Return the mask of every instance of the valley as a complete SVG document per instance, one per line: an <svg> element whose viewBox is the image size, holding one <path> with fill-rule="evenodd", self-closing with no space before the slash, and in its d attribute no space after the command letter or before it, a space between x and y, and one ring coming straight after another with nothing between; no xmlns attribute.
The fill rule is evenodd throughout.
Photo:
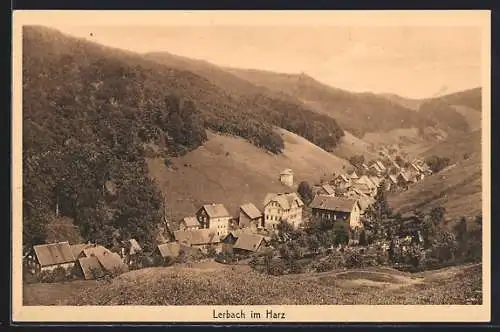
<svg viewBox="0 0 500 332"><path fill-rule="evenodd" d="M23 32L23 226L24 300L26 305L79 305L382 304L481 304L481 288L482 166L482 120L481 87L432 98L413 99L397 95L353 92L327 85L305 73L286 73L229 67L163 52L138 53L112 48L41 26L25 26Z"/></svg>

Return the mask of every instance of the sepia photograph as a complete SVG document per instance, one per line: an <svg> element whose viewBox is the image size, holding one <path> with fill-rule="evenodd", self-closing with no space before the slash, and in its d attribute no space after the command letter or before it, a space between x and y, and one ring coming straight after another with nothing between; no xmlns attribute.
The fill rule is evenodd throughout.
<svg viewBox="0 0 500 332"><path fill-rule="evenodd" d="M132 12L22 11L13 13L13 173L13 245L12 286L14 319L40 321L113 320L110 309L119 320L251 322L391 320L410 319L465 321L489 320L489 295L490 21L489 11L299 12Z"/></svg>

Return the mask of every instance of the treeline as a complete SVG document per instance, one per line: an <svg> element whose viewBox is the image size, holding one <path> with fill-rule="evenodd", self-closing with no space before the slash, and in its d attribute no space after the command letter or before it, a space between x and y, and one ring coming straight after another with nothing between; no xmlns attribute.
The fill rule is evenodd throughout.
<svg viewBox="0 0 500 332"><path fill-rule="evenodd" d="M334 149L344 135L344 132L334 118L303 108L297 104L289 102L283 99L273 99L261 94L248 95L241 98L252 105L259 105L262 107L253 108L256 117L262 121L269 122L276 126L280 127L297 134L307 139L318 146L330 152Z"/></svg>

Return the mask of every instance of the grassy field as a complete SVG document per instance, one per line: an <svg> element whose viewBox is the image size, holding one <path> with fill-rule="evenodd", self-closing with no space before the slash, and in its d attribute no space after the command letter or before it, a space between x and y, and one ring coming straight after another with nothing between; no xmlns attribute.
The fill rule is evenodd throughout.
<svg viewBox="0 0 500 332"><path fill-rule="evenodd" d="M258 208L262 208L264 198L267 193L274 192L295 191L297 187L291 188L286 187L279 182L279 173L286 168L290 168L295 172L294 181L297 185L302 179L313 183L319 181L322 176L330 175L334 172L340 172L343 168L348 166L348 162L325 151L301 137L289 132L279 129L285 141L285 151L280 155L273 155L252 145L240 138L208 133L209 140L201 147L178 159L173 159L174 168L166 168L162 159L152 159L148 161L150 172L157 181L161 189L166 195L169 208L174 219L182 218L195 212L203 204L215 202L224 203L231 213L236 215L240 205L246 202L253 202Z"/></svg>
<svg viewBox="0 0 500 332"><path fill-rule="evenodd" d="M221 265L214 262L208 262L188 267L151 268L133 271L120 276L111 281L86 281L56 284L31 284L24 287L24 305L241 305L354 304L481 304L482 299L481 265L468 265L412 274L402 272L388 268L375 268L294 275L275 277L258 274L245 265L231 266Z"/></svg>

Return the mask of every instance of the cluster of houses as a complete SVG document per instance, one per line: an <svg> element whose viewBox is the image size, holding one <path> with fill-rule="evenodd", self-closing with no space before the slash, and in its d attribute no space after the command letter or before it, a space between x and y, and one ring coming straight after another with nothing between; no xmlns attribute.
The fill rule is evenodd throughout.
<svg viewBox="0 0 500 332"><path fill-rule="evenodd" d="M394 160L390 160L391 166L385 165L379 160L374 161L368 166L363 163L359 168L357 173L355 170L347 174L340 174L333 179L330 183L333 187L336 194L340 196L347 196L374 197L380 184L384 181L386 191L398 191L407 190L410 185L422 180L427 176L433 174L426 163L416 158L405 167L400 166ZM364 175L357 175L361 173Z"/></svg>
<svg viewBox="0 0 500 332"><path fill-rule="evenodd" d="M205 252L213 250L217 253L223 252L244 253L255 253L266 247L281 221L285 221L296 228L302 227L307 220L303 219L305 204L295 191L281 193L269 193L264 197L262 211L252 203L248 202L240 206L238 216L232 216L223 204L215 203L202 205L194 215L183 218L175 231L166 220L167 232L170 236L166 243L159 244L155 250L157 254L164 258L168 257L173 258L179 256L182 248ZM411 162L408 169L397 168L397 173L392 172L381 162L377 160L369 166L363 165L367 172L360 176L354 171L349 174L338 175L332 181L312 187L313 199L308 205L313 217L334 223L343 222L349 229L349 243L356 243L359 239L359 234L362 228L361 217L368 206L373 203L378 187L383 180L388 190L404 187L430 173L425 164L418 161ZM117 270L126 271L133 262L135 255L143 250L134 238L120 243L118 252L114 252L102 246L93 244L71 244L64 242L37 245L25 256L28 269L35 274L42 271L50 271L59 266L68 270L76 265L82 272L85 279L94 279ZM293 187L293 173L291 169L287 169L280 173L280 181L287 186Z"/></svg>

